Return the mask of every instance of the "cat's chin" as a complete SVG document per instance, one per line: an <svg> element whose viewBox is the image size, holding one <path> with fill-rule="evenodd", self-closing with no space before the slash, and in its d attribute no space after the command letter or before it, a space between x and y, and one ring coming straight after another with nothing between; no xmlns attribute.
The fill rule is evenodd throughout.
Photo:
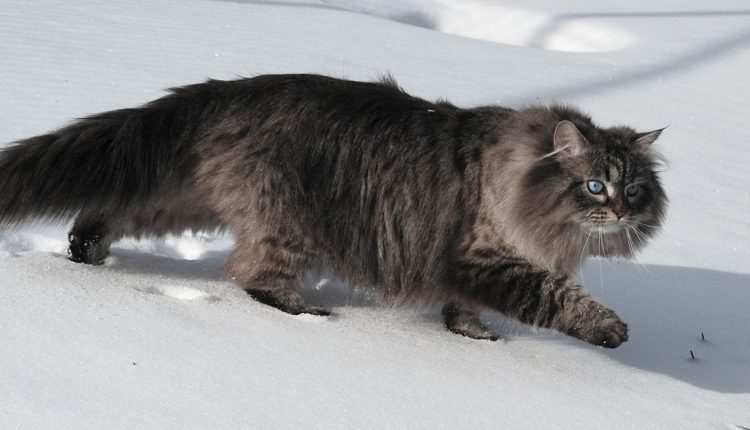
<svg viewBox="0 0 750 430"><path fill-rule="evenodd" d="M583 224L584 228L588 233L593 235L606 234L614 234L622 232L626 226L622 223L618 222L613 222L611 223L603 224L585 223Z"/></svg>

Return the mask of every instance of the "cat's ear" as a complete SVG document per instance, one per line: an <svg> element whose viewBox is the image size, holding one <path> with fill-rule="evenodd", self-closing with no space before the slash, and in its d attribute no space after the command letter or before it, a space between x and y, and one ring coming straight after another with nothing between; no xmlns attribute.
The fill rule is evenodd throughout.
<svg viewBox="0 0 750 430"><path fill-rule="evenodd" d="M563 120L558 123L555 129L553 139L555 153L564 153L569 155L576 156L584 152L588 144L588 142L575 125L571 121Z"/></svg>
<svg viewBox="0 0 750 430"><path fill-rule="evenodd" d="M640 133L636 134L635 138L634 143L638 145L649 145L653 143L667 127L665 127L660 129L648 132Z"/></svg>

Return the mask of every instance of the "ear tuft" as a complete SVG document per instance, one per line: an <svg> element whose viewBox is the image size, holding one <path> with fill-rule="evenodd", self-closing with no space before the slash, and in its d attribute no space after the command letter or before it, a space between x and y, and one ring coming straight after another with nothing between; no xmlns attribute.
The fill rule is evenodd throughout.
<svg viewBox="0 0 750 430"><path fill-rule="evenodd" d="M555 129L553 137L554 147L554 153L564 153L568 155L576 156L585 151L588 144L588 142L575 125L571 121L563 120L558 123Z"/></svg>
<svg viewBox="0 0 750 430"><path fill-rule="evenodd" d="M634 143L638 145L649 145L653 143L668 126L663 128L656 130L648 132L640 133L637 134Z"/></svg>

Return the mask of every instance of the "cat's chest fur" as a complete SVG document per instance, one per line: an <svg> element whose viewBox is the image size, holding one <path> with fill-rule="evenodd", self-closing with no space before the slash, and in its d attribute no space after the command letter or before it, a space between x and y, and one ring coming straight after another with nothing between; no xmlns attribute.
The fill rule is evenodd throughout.
<svg viewBox="0 0 750 430"><path fill-rule="evenodd" d="M539 226L536 231L532 226L519 226L507 212L497 207L492 210L483 209L473 226L471 231L469 249L474 253L491 250L501 258L522 259L553 272L571 273L577 269L586 258L590 255L588 243L569 226ZM506 214L499 216L498 212Z"/></svg>
<svg viewBox="0 0 750 430"><path fill-rule="evenodd" d="M541 209L528 208L529 197L522 191L524 187L523 183L530 162L535 156L527 153L524 145L519 145L509 151L499 146L488 151L483 158L480 185L480 199L477 216L471 230L469 250L492 250L502 257L525 260L535 265L554 272L570 273L576 270L589 255L591 247L585 233L575 224L556 219Z"/></svg>

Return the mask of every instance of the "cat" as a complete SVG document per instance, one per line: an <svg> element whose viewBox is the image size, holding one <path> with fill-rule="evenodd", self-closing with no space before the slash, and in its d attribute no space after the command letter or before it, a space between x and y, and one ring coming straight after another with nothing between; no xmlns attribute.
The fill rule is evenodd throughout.
<svg viewBox="0 0 750 430"><path fill-rule="evenodd" d="M660 158L651 146L663 130L639 133L628 127L601 128L574 107L559 105L515 109L493 106L464 109L445 101L431 102L407 94L389 75L374 83L301 75L264 75L230 81L213 81L171 89L171 93L141 107L111 111L81 119L57 131L16 142L0 151L0 224L9 228L32 218L65 221L76 217L68 238L71 261L102 265L113 242L125 236L144 237L203 230L228 229L236 234L236 243L224 267L225 274L256 300L291 314L328 315L330 309L306 303L296 290L303 271L322 265L352 285L369 287L387 299L410 305L440 304L447 329L478 340L500 338L480 321L478 310L491 309L527 324L554 329L593 344L613 348L628 340L627 327L614 312L593 299L570 275L588 256L630 256L660 229L668 202L659 178Z"/></svg>

